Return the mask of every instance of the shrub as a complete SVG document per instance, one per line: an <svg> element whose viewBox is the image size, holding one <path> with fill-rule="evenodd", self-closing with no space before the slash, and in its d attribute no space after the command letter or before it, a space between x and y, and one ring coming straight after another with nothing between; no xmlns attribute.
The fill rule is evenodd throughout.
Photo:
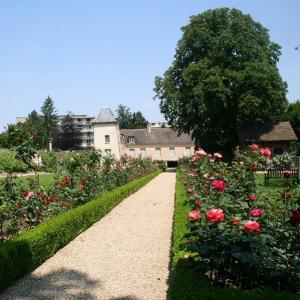
<svg viewBox="0 0 300 300"><path fill-rule="evenodd" d="M47 171L53 172L57 170L57 167L58 163L56 154L52 151L48 151L44 150L42 151L40 151L39 154L40 155L42 159L42 163L45 167Z"/></svg>
<svg viewBox="0 0 300 300"><path fill-rule="evenodd" d="M135 192L156 176L158 175L159 171L155 171L150 174L129 183L123 186L105 194L77 208L73 209L50 220L16 237L0 246L0 290L5 288L14 281L32 270L54 254L59 249L67 244L83 231L99 220L111 210L115 206L126 197Z"/></svg>
<svg viewBox="0 0 300 300"><path fill-rule="evenodd" d="M16 158L16 154L14 151L8 150L3 150L1 151L0 152L0 171L11 172L23 172L27 171L28 167L27 165L20 160Z"/></svg>

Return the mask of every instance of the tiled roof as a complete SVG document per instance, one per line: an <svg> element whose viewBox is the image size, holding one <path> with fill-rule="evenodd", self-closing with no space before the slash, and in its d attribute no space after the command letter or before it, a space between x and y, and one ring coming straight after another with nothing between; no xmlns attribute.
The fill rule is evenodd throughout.
<svg viewBox="0 0 300 300"><path fill-rule="evenodd" d="M291 122L281 122L277 124L269 124L271 123L266 124L258 125L246 128L242 128L238 130L238 136L240 142L256 142L263 141L261 142L282 141L292 141L297 140L297 137L290 123Z"/></svg>
<svg viewBox="0 0 300 300"><path fill-rule="evenodd" d="M173 129L169 128L150 128L145 129L121 129L120 132L125 138L126 142L128 141L127 136L135 136L135 145L167 145L174 146L178 145L187 146L194 146L194 143L190 135L186 134L182 134L179 136Z"/></svg>

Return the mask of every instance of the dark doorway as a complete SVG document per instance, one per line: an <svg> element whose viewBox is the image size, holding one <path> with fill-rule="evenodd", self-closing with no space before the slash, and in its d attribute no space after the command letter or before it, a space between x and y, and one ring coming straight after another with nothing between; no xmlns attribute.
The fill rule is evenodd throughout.
<svg viewBox="0 0 300 300"><path fill-rule="evenodd" d="M176 168L178 164L178 161L167 161L167 167L170 168Z"/></svg>

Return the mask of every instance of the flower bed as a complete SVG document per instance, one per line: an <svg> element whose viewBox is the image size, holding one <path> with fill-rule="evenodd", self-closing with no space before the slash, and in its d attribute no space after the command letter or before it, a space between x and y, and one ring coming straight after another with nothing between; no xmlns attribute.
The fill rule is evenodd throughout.
<svg viewBox="0 0 300 300"><path fill-rule="evenodd" d="M236 161L229 165L223 162L219 153L212 155L205 153L202 149L198 150L190 161L186 161L181 164L182 173L191 209L188 214L189 240L186 247L187 254L202 274L214 285L221 286L226 285L241 289L249 289L271 287L275 289L299 292L300 260L299 248L300 228L300 216L299 201L297 197L287 197L288 189L276 197L261 193L256 193L255 170L266 165L266 161L270 155L269 149L261 149L256 145L252 145L249 152L239 153Z"/></svg>
<svg viewBox="0 0 300 300"><path fill-rule="evenodd" d="M80 154L70 154L55 174L54 184L46 189L38 183L38 176L30 180L30 190L27 189L22 181L17 181L15 177L10 174L1 182L0 191L0 243L5 241L22 232L34 227L43 222L72 208L77 207L104 193L151 172L158 169L158 165L149 159L133 158L125 156L118 160L111 156L107 155L102 157L100 152L94 150L90 150Z"/></svg>
<svg viewBox="0 0 300 300"><path fill-rule="evenodd" d="M79 233L83 231L99 220L121 201L128 196L136 191L158 175L160 171L156 170L147 175L133 181L123 186L106 193L87 203L79 207L70 210L53 218L47 222L39 225L37 227L27 231L1 245L0 246L0 291L17 279L31 271L55 253L59 249L67 244L76 237Z"/></svg>

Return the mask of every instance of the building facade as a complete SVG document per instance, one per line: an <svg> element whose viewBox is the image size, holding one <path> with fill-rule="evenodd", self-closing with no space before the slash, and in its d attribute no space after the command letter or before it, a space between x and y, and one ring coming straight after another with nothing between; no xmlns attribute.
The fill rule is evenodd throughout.
<svg viewBox="0 0 300 300"><path fill-rule="evenodd" d="M150 124L146 129L120 129L116 120L110 108L108 107L103 107L98 115L93 122L94 134L94 147L106 153L110 153L119 158L121 155L126 154L132 157L150 157L156 160L163 160L168 162L177 161L179 158L192 155L194 151L194 143L190 136L185 134L178 136L176 132L169 127L162 128L156 125L153 128Z"/></svg>

